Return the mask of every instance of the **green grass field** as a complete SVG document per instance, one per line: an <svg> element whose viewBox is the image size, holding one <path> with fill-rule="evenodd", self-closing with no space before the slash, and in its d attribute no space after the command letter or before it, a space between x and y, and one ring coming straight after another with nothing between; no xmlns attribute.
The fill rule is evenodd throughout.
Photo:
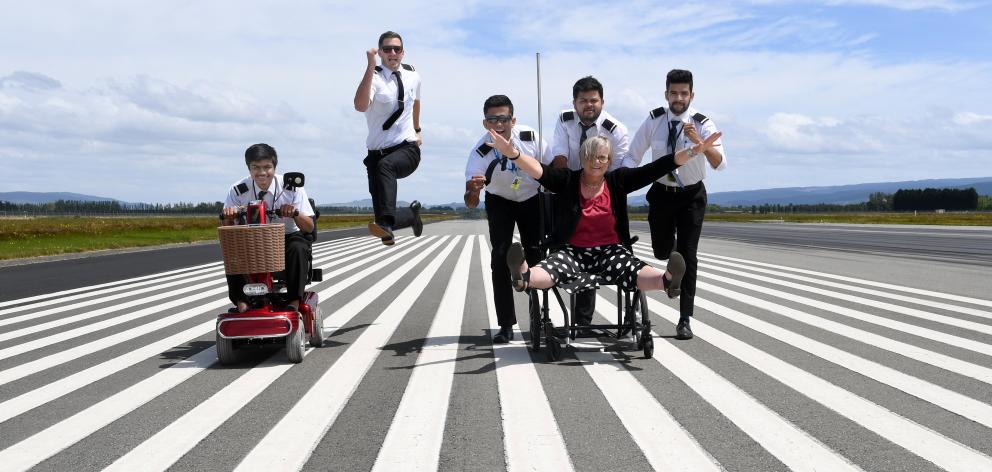
<svg viewBox="0 0 992 472"><path fill-rule="evenodd" d="M992 226L992 213L921 213L915 215L911 213L838 213L830 214L808 213L785 213L763 214L739 213L707 213L705 217L706 221L748 222L824 223L873 224L945 225L982 226ZM630 214L632 220L647 220L647 213Z"/></svg>
<svg viewBox="0 0 992 472"><path fill-rule="evenodd" d="M150 246L174 243L187 243L217 239L217 217L49 217L0 219L0 260L98 250ZM320 218L319 226L321 230L365 226L370 220L370 215L325 215ZM424 215L425 222L453 218L453 216Z"/></svg>

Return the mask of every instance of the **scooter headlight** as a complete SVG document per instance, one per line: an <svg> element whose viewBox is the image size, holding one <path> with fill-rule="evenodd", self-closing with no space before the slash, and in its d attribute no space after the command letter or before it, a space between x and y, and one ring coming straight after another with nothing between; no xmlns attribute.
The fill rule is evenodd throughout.
<svg viewBox="0 0 992 472"><path fill-rule="evenodd" d="M254 283L252 284L246 284L243 289L244 294L248 296L259 296L264 295L268 293L268 289L266 285L262 283Z"/></svg>

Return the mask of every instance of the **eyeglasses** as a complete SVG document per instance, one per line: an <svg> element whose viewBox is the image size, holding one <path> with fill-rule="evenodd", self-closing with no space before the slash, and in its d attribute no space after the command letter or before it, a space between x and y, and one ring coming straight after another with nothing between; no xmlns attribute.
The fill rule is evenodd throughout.
<svg viewBox="0 0 992 472"><path fill-rule="evenodd" d="M381 47L381 50L386 53L399 53L403 52L403 47L401 46L397 46L387 45Z"/></svg>
<svg viewBox="0 0 992 472"><path fill-rule="evenodd" d="M591 160L603 163L608 162L611 158L607 155L599 155L595 156L589 157L586 159Z"/></svg>
<svg viewBox="0 0 992 472"><path fill-rule="evenodd" d="M485 117L485 121L490 124L501 123L507 123L512 120L512 116L506 115L490 115Z"/></svg>

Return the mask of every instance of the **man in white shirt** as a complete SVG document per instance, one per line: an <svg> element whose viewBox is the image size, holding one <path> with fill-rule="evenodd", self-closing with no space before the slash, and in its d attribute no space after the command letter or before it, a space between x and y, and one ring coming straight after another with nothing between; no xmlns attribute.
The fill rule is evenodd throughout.
<svg viewBox="0 0 992 472"><path fill-rule="evenodd" d="M665 260L675 248L683 257L686 264L686 271L681 284L680 319L676 328L676 339L689 339L693 337L690 322L693 311L698 262L697 250L707 203L707 194L703 183L707 165L717 171L726 168L726 159L721 140L717 140L714 146L690 159L688 163L654 183L647 194L649 206L649 221L653 251L656 258ZM637 166L646 151L650 147L653 160L699 143L718 130L713 121L693 108L690 104L694 98L692 73L686 70L674 69L667 74L665 96L669 106L654 109L636 132L631 142L629 157Z"/></svg>
<svg viewBox="0 0 992 472"><path fill-rule="evenodd" d="M368 64L354 99L354 106L357 111L365 113L369 132L366 142L368 153L363 162L367 169L369 189L372 198L375 220L368 225L369 233L380 238L385 245L392 245L394 241L393 231L412 226L415 236L421 236L422 225L419 215L420 203L414 200L409 209L396 209L397 180L411 175L419 165L421 157L420 100L421 78L412 65L401 63L404 55L403 41L398 33L388 31L380 35L378 47L366 51ZM381 59L381 65L376 65L376 55Z"/></svg>
<svg viewBox="0 0 992 472"><path fill-rule="evenodd" d="M547 146L533 128L516 124L512 101L506 95L493 95L484 102L484 117L482 124L487 131L475 144L469 154L465 172L466 181L464 199L466 206L473 208L478 207L481 190L486 188L485 205L490 234L492 282L496 314L500 329L493 339L495 344L506 343L513 338L513 326L517 323L509 270L505 262L508 249L513 242L514 226L518 227L527 262L533 265L541 261L538 183L513 163L514 156L504 156L492 147L491 138L488 131L492 130L511 141L517 150L532 156L541 156L543 163L550 163L552 157Z"/></svg>
<svg viewBox="0 0 992 472"><path fill-rule="evenodd" d="M636 167L628 159L629 140L627 127L603 109L605 102L603 85L591 75L580 79L573 85L573 109L563 110L560 114L556 124L551 150L554 157L552 166L577 170L583 168L579 156L579 148L586 138L602 135L609 141L616 157L608 170L614 170L619 167ZM587 325L591 323L595 308L596 290L587 290L575 293L576 305L573 317L576 324Z"/></svg>
<svg viewBox="0 0 992 472"><path fill-rule="evenodd" d="M281 216L269 222L283 224L285 236L285 269L287 288L286 303L294 309L298 309L300 300L303 296L311 257L311 242L310 235L314 230L314 211L303 187L295 187L285 182L282 175L275 172L278 161L276 150L268 144L260 143L250 146L245 153L245 162L249 170L249 176L235 183L227 193L223 210L225 225L232 225L240 209L253 201L265 201L267 209L277 211ZM248 280L245 274L229 275L227 277L230 298L240 313L247 310L247 298L242 289Z"/></svg>

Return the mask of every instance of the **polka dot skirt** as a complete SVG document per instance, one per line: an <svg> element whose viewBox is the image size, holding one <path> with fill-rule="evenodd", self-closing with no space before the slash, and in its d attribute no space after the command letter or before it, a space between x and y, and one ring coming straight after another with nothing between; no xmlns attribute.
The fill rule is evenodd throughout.
<svg viewBox="0 0 992 472"><path fill-rule="evenodd" d="M548 272L557 285L563 288L569 293L592 289L602 284L616 285L626 290L632 291L636 288L637 274L647 264L641 261L622 245L616 244L589 248L580 248L569 245L552 253L543 261L534 267L540 267Z"/></svg>

